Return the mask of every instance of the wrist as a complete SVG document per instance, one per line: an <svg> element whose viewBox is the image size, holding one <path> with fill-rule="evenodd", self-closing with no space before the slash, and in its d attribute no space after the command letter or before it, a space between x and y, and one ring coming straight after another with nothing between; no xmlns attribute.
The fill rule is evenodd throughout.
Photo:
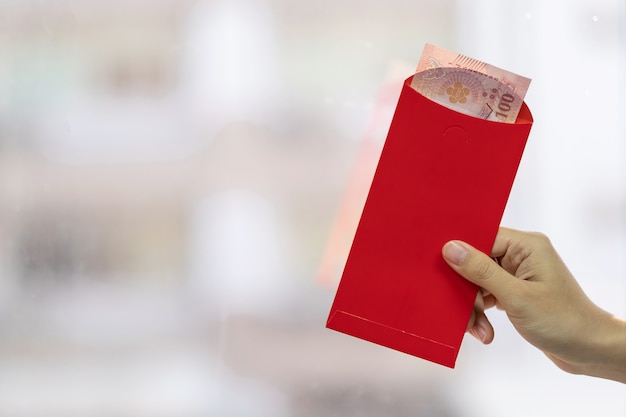
<svg viewBox="0 0 626 417"><path fill-rule="evenodd" d="M606 313L599 324L598 322L596 337L590 340L592 347L588 353L587 359L580 369L580 373L592 376L604 378L626 383L626 320L621 319Z"/></svg>

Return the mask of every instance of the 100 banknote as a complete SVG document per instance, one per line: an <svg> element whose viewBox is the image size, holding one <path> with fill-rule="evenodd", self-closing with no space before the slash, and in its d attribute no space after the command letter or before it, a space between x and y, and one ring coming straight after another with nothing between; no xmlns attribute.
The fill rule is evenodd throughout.
<svg viewBox="0 0 626 417"><path fill-rule="evenodd" d="M475 59L428 44L425 48L410 86L423 95L442 105L462 113L488 120L510 123L514 123L520 110L531 80L521 76Z"/></svg>

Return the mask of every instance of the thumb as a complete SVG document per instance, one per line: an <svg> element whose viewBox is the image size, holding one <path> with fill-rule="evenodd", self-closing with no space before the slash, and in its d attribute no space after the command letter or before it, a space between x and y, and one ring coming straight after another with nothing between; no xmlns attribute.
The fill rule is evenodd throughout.
<svg viewBox="0 0 626 417"><path fill-rule="evenodd" d="M464 242L458 241L450 241L445 244L442 251L444 258L451 268L467 280L490 292L497 299L505 304L516 292L519 281L502 268L488 256L475 248Z"/></svg>

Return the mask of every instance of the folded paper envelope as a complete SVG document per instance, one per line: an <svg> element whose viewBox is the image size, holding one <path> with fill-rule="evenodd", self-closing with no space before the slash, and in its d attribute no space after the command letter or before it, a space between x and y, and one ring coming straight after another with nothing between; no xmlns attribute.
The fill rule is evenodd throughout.
<svg viewBox="0 0 626 417"><path fill-rule="evenodd" d="M441 253L444 243L453 239L464 240L486 253L491 251L533 120L528 107L524 103L515 124L489 121L458 113L432 101L411 88L411 77L405 81L328 319L326 327L453 368L473 307L478 288L457 275L443 260Z"/></svg>

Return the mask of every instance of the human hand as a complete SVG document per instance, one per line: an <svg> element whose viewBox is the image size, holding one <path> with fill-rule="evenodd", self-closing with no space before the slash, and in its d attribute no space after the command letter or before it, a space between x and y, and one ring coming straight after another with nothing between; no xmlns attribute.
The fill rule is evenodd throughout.
<svg viewBox="0 0 626 417"><path fill-rule="evenodd" d="M558 366L567 372L587 374L626 382L626 322L611 315L598 307L587 297L557 253L548 238L541 234L522 232L510 229L500 228L491 255L498 262L464 242L456 241L447 242L443 249L444 260L460 275L481 287L468 331L484 343L490 343L494 336L493 328L483 311L495 305L505 311L514 326L523 338L541 350Z"/></svg>

